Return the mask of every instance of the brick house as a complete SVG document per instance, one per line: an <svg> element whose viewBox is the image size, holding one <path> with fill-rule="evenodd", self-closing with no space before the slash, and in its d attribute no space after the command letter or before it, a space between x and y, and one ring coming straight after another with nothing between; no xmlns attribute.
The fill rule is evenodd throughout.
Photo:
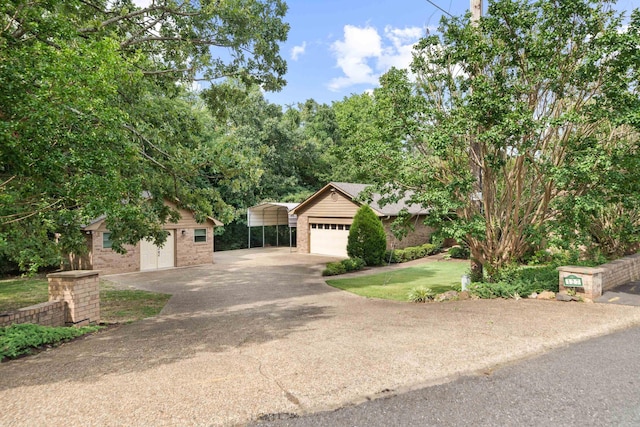
<svg viewBox="0 0 640 427"><path fill-rule="evenodd" d="M347 257L346 248L349 231L355 215L362 204L356 198L369 186L365 184L331 182L289 212L297 217L297 247L299 253L306 253L330 255ZM434 230L424 225L426 210L419 206L406 203L406 198L396 203L380 206L380 194L372 194L372 200L369 205L382 221L387 237L387 249L397 249L424 244L428 242ZM398 240L391 231L391 225L404 208L412 215L411 222L414 230L409 232L402 240Z"/></svg>
<svg viewBox="0 0 640 427"><path fill-rule="evenodd" d="M67 268L74 270L99 270L103 274L112 274L160 269L213 263L214 241L213 229L223 223L209 217L204 223L198 223L193 213L187 210L179 208L173 203L165 201L166 204L180 213L180 218L179 222L165 224L163 228L169 233L167 240L163 246L159 247L143 239L135 245L125 245L126 254L119 254L111 249L110 234L104 217L96 219L82 229L84 233L88 250L86 255L80 256L69 254L67 258Z"/></svg>

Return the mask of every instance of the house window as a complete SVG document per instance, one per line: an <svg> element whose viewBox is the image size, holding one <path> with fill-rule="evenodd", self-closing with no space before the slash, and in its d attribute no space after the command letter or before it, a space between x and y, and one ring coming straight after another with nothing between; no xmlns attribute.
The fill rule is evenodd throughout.
<svg viewBox="0 0 640 427"><path fill-rule="evenodd" d="M102 237L103 249L108 249L112 248L111 233L109 232L104 232L103 234L102 232Z"/></svg>
<svg viewBox="0 0 640 427"><path fill-rule="evenodd" d="M195 229L194 232L194 242L206 242L207 240L207 236L206 229Z"/></svg>

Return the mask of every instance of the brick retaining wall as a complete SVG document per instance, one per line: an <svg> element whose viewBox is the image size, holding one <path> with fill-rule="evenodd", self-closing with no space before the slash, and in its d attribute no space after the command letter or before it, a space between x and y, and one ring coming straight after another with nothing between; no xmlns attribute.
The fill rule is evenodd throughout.
<svg viewBox="0 0 640 427"><path fill-rule="evenodd" d="M65 326L65 302L61 300L50 301L8 312L0 314L0 327L8 326L12 324L32 323L44 326L50 326L54 327Z"/></svg>
<svg viewBox="0 0 640 427"><path fill-rule="evenodd" d="M560 291L568 289L564 286L564 279L568 276L573 275L581 279L583 283L584 296L591 299L599 298L604 292L608 290L629 282L640 280L640 253L632 255L595 267L564 266L558 267L559 273L559 287Z"/></svg>

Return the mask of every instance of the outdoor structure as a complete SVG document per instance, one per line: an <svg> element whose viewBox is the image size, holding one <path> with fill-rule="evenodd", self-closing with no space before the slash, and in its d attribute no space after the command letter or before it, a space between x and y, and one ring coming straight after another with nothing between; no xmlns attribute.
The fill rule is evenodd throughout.
<svg viewBox="0 0 640 427"><path fill-rule="evenodd" d="M280 226L284 226L288 227L289 235L289 247L293 247L292 234L292 229L297 227L297 219L296 215L290 214L290 211L298 206L298 203L278 203L270 202L250 207L247 211L248 243L248 248L251 248L251 227L260 227L262 234L262 246L265 247L265 226L276 226L276 246L279 246L279 235L278 230Z"/></svg>
<svg viewBox="0 0 640 427"><path fill-rule="evenodd" d="M209 217L204 223L198 223L193 213L187 210L178 208L175 204L165 201L167 205L179 211L181 219L177 222L164 224L164 229L169 233L165 244L161 247L143 239L138 244L125 246L127 254L119 254L112 250L111 246L110 233L106 225L106 217L100 217L83 228L88 250L86 255L80 256L71 253L68 257L68 263L65 267L72 270L98 270L103 274L111 274L161 269L213 263L214 241L213 229L223 223Z"/></svg>
<svg viewBox="0 0 640 427"><path fill-rule="evenodd" d="M605 292L621 285L640 280L640 253L618 259L596 267L568 266L564 266L558 267L559 275L559 291L565 291L569 288L575 289L578 293L589 299L594 300L601 296Z"/></svg>
<svg viewBox="0 0 640 427"><path fill-rule="evenodd" d="M325 186L291 211L298 218L297 247L299 253L309 253L347 257L346 249L349 230L356 212L363 203L357 197L369 186L365 184L331 182ZM409 205L404 198L397 203L381 206L379 194L372 194L372 201L368 204L381 219L387 236L387 248L396 249L427 243L434 230L424 225L423 221L427 210L417 205ZM404 208L412 215L410 220L413 228L404 239L399 240L391 233L391 225Z"/></svg>

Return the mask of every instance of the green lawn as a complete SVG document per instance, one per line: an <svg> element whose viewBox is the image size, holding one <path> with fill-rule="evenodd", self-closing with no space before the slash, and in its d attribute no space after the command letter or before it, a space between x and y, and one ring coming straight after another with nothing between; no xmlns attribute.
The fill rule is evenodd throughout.
<svg viewBox="0 0 640 427"><path fill-rule="evenodd" d="M48 301L48 284L46 279L35 279L18 279L0 280L0 313L10 311Z"/></svg>
<svg viewBox="0 0 640 427"><path fill-rule="evenodd" d="M133 321L157 315L162 309L171 296L167 294L149 292L137 290L117 290L109 281L101 280L100 287L100 295L101 321L107 323L121 323ZM48 284L47 279L12 279L0 281L0 313L10 311L48 301Z"/></svg>
<svg viewBox="0 0 640 427"><path fill-rule="evenodd" d="M398 269L376 274L350 278L328 280L327 283L332 286L361 296L402 301L407 301L407 295L411 289L420 286L431 289L436 293L441 293L450 290L459 290L461 278L469 269L469 262L443 261L435 261L412 267Z"/></svg>

